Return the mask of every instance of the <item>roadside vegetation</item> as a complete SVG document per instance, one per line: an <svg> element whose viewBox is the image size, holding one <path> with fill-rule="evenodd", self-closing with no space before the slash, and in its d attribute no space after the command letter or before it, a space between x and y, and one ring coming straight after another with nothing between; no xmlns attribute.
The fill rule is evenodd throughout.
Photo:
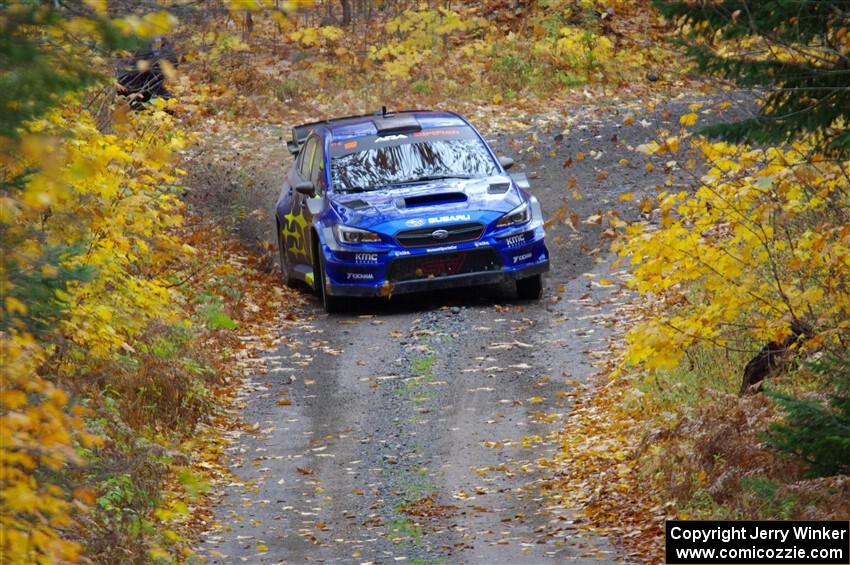
<svg viewBox="0 0 850 565"><path fill-rule="evenodd" d="M182 201L180 154L194 136L180 127L169 103L156 99L146 111L137 113L115 96L107 64L113 51L134 48L177 23L168 12L111 19L96 1L76 15L56 10L44 3L2 4L0 138L2 169L0 180L0 378L0 561L12 563L180 561L190 554L186 527L197 519L217 456L216 429L223 425L223 408L239 373L237 359L246 346L236 338L237 332L286 308L294 300L255 268L245 250L224 232L189 215Z"/></svg>
<svg viewBox="0 0 850 565"><path fill-rule="evenodd" d="M207 116L219 109L236 118L324 114L344 108L363 113L382 107L434 106L479 111L482 106L551 109L552 101L596 86L620 94L644 92L658 80L669 87L686 79L684 60L664 37L671 28L644 0L547 0L528 4L494 0L467 3L398 1L382 2L341 2L326 0L286 17L275 11L257 10L223 12L211 3L177 34L189 52L182 71L190 88L180 101Z"/></svg>
<svg viewBox="0 0 850 565"><path fill-rule="evenodd" d="M693 189L676 191L660 186L652 218L623 228L615 247L628 269L627 285L641 294L635 309L623 312L631 321L616 368L608 371L597 394L580 402L563 437L563 478L549 485L554 496L581 503L590 521L614 527L637 557L654 563L663 553L663 519L845 519L850 513L850 353L850 173L846 78L840 70L850 55L850 14L845 3L825 2L803 15L794 3L751 3L745 16L733 1L696 9L689 3L658 1L659 10L678 24L683 42L702 70L749 86L768 85L758 115L738 123L699 128L700 104L680 119L680 130L670 131L639 149L669 159L667 166L693 171Z"/></svg>
<svg viewBox="0 0 850 565"><path fill-rule="evenodd" d="M580 505L591 525L607 526L639 557L657 561L664 518L843 518L850 514L849 456L850 229L846 75L829 72L850 58L850 16L839 2L821 2L823 12L796 21L788 2L763 2L764 17L754 20L732 10L705 13L664 2L656 10L645 0L539 0L535 2L293 1L162 2L162 12L142 13L134 2L84 2L72 10L48 2L0 1L0 245L0 553L7 562L183 562L191 555L192 529L205 520L209 486L220 475L221 429L235 425L225 413L251 347L262 347L263 325L294 307L296 295L278 285L272 261L234 239L243 218L263 218L235 195L229 218L203 216L187 207L186 180L221 170L221 155L247 150L227 144L228 134L264 125L393 107L434 106L500 117L561 110L565 100L668 95L707 84L700 72L755 86L772 83L758 120L700 132L700 105L673 130L639 149L693 172L693 188L678 193L660 186L657 201L639 205L649 221L631 226L607 217L621 235L614 244L641 299L623 313L633 324L597 392L577 401L567 430L559 437L563 448L547 492L564 505ZM155 99L137 113L116 92L111 65L157 35L168 35L180 52L180 65L164 69L176 100ZM744 367L771 343L765 378L742 387ZM201 147L196 160L183 161L189 147ZM680 30L684 49L669 41L673 30Z"/></svg>

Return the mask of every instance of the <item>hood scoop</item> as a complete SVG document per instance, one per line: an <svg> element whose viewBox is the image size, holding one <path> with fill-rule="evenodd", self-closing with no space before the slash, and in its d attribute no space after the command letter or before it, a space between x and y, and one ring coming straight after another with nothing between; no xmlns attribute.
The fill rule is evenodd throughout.
<svg viewBox="0 0 850 565"><path fill-rule="evenodd" d="M444 193L427 194L407 197L396 200L397 207L401 209L459 203L467 201L467 195L461 192L442 192Z"/></svg>
<svg viewBox="0 0 850 565"><path fill-rule="evenodd" d="M342 202L341 204L350 209L355 210L360 210L371 207L368 203L360 199L356 199L350 201Z"/></svg>
<svg viewBox="0 0 850 565"><path fill-rule="evenodd" d="M487 193L491 194L503 194L507 192L511 187L510 182L504 181L498 182L493 182L489 184Z"/></svg>

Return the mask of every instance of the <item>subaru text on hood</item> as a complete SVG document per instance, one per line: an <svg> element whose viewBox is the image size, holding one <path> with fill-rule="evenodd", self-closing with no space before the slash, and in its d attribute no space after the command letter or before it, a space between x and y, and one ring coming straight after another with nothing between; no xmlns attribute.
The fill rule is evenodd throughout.
<svg viewBox="0 0 850 565"><path fill-rule="evenodd" d="M514 281L520 298L538 299L542 289L542 274L549 269L549 254L544 242L544 221L538 200L527 192L528 182L524 174L507 175L506 170L514 163L508 158L498 159L477 131L463 117L449 112L416 111L340 118L294 127L288 147L297 158L289 171L275 209L282 275L288 284L302 280L320 295L328 312L338 309L344 296L382 296L464 286Z"/></svg>

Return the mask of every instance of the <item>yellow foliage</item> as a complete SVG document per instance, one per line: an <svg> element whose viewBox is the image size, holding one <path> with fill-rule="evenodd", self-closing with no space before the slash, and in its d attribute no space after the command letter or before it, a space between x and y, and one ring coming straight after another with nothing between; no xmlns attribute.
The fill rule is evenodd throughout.
<svg viewBox="0 0 850 565"><path fill-rule="evenodd" d="M114 21L119 30L128 35L134 35L144 38L150 38L159 35L166 35L176 25L177 21L175 16L166 11L161 11L140 16L131 15ZM85 20L79 19L70 21L72 22L85 23L85 25L93 25L92 20Z"/></svg>
<svg viewBox="0 0 850 565"><path fill-rule="evenodd" d="M335 44L344 37L344 32L341 28L334 26L323 26L321 27L307 27L291 32L288 37L292 41L300 43L306 47L327 47Z"/></svg>
<svg viewBox="0 0 850 565"><path fill-rule="evenodd" d="M458 12L443 8L436 10L427 9L405 10L403 14L386 22L383 27L387 33L398 36L398 41L389 42L381 46L370 45L367 54L369 60L381 63L385 77L392 82L411 79L411 71L427 60L433 59L443 46L444 38L452 33L467 30L469 23L462 18ZM462 52L469 56L477 50L474 45Z"/></svg>
<svg viewBox="0 0 850 565"><path fill-rule="evenodd" d="M850 164L824 160L810 154L810 147L805 141L788 148L755 149L701 141L696 144L712 167L695 193L661 193L657 198L662 215L660 229L641 223L630 227L619 254L632 258L634 289L657 298L655 315L629 332L628 361L656 370L676 366L688 347L701 343L724 347L749 347L788 336L791 322L801 322L813 330L811 345L839 348L850 330L850 291L845 284L850 278Z"/></svg>
<svg viewBox="0 0 850 565"><path fill-rule="evenodd" d="M6 322L0 334L0 525L0 552L8 562L75 562L80 546L61 538L61 530L70 526L74 513L86 503L34 474L36 470L57 469L78 461L75 445L96 446L101 439L86 433L81 418L86 410L70 409L68 396L44 375L72 374L111 356L135 338L152 320L177 321L179 314L179 297L165 278L166 266L181 260L185 248L172 232L182 221L182 206L173 187L171 153L185 144L184 137L162 109L132 118L117 134L102 134L76 101L70 100L29 125L21 140L19 155L4 161L3 178L12 179L23 174L26 181L19 191L9 191L3 203L3 260L0 264L0 285L3 289L0 319ZM28 273L36 273L56 281L54 323L42 328L39 311L52 302L26 286ZM60 272L87 273L62 285Z"/></svg>
<svg viewBox="0 0 850 565"><path fill-rule="evenodd" d="M606 37L597 35L589 31L574 27L563 27L560 31L560 36L556 43L556 53L560 56L565 58L572 65L579 68L590 67L597 61L612 58L612 42Z"/></svg>

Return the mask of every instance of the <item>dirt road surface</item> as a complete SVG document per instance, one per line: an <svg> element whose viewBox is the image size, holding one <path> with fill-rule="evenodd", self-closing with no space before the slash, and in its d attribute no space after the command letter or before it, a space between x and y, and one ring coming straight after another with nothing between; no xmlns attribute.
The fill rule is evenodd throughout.
<svg viewBox="0 0 850 565"><path fill-rule="evenodd" d="M518 128L507 119L498 129L472 119L499 153L517 158L517 169L527 173L546 214L555 219L546 234L553 261L542 301L518 302L510 288L479 288L361 304L347 314L328 316L312 298L295 321L280 320L279 348L267 352L267 372L254 374L244 386L242 418L256 431L234 435L227 455L236 479L222 491L214 522L199 542L199 552L211 563L477 563L624 562L628 560L609 539L581 528L571 510L551 508L538 490L547 470L536 463L558 449L546 439L548 431L561 427L576 396L590 393L587 385L617 323L611 312L629 295L616 284L621 274L610 272L611 257L594 216L614 210L627 219L638 218L640 199L656 195L656 186L672 180L672 191L693 185L692 173L670 167L665 158L649 158L634 149L665 129L678 132L678 118L705 97L694 95L662 103L651 113L642 112L642 103L575 107L527 120ZM261 243L274 240L270 211L276 198L275 175L284 159L285 127L260 126L245 137L266 138L274 166L240 173L242 181L212 182L208 178L226 178L222 161L192 175L194 206L222 212L237 203L243 209L236 226L247 239ZM724 113L728 119L749 104L745 98ZM717 110L704 114L698 109L702 123L715 119Z"/></svg>

